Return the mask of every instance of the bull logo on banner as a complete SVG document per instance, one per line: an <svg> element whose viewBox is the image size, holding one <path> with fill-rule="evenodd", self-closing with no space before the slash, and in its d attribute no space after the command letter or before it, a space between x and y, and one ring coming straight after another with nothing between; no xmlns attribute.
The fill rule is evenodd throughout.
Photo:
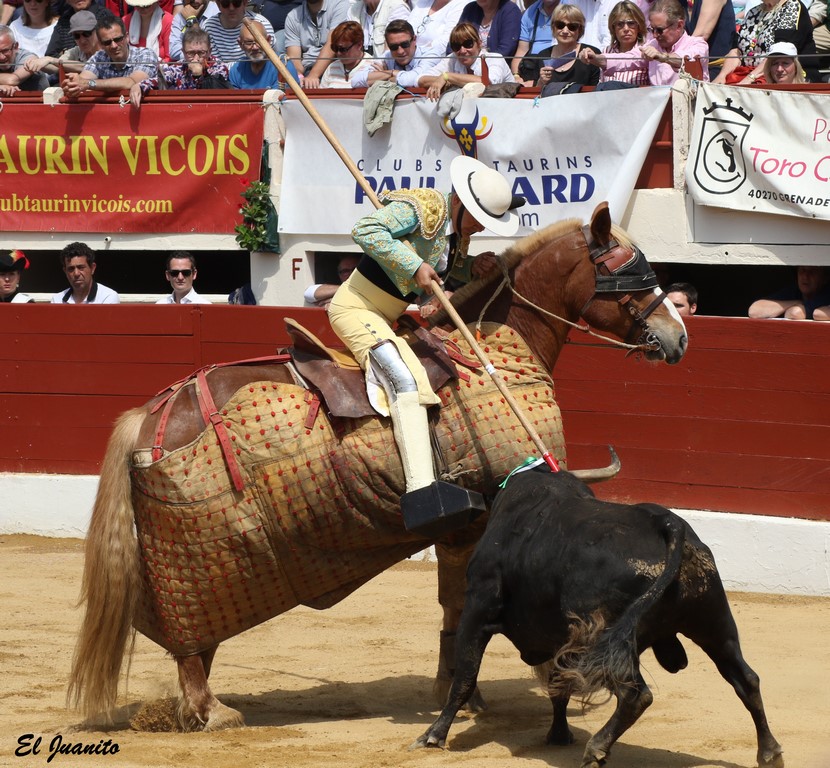
<svg viewBox="0 0 830 768"><path fill-rule="evenodd" d="M447 136L455 140L461 151L462 155L477 158L478 141L485 139L491 132L493 128L487 117L480 117L478 107L475 103L475 99L467 99L461 102L461 107L455 115L444 118L441 131Z"/></svg>
<svg viewBox="0 0 830 768"><path fill-rule="evenodd" d="M694 179L701 188L712 194L725 195L739 190L747 175L743 148L743 144L754 115L745 111L739 106L732 106L732 98L727 98L725 104L712 103L711 106L703 109L705 117L702 122L694 171Z"/></svg>

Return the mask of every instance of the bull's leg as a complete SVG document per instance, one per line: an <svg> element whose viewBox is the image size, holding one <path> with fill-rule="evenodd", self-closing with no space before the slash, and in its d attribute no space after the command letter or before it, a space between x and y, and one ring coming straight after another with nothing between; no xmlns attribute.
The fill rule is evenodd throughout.
<svg viewBox="0 0 830 768"><path fill-rule="evenodd" d="M583 756L581 768L599 768L609 756L611 748L621 735L634 724L653 701L653 695L638 670L633 681L629 684L622 682L616 690L617 706L609 721L588 741Z"/></svg>
<svg viewBox="0 0 830 768"><path fill-rule="evenodd" d="M553 719L551 727L546 737L546 744L568 746L574 742L574 737L568 725L567 718L567 707L570 696L560 696L551 699L553 710Z"/></svg>
<svg viewBox="0 0 830 768"><path fill-rule="evenodd" d="M214 656L218 645L197 655L184 657L175 657L178 665L179 682L182 694L177 707L177 718L182 729L186 731L204 730L209 731L244 726L244 720L241 713L221 703L213 694L208 684L208 677Z"/></svg>
<svg viewBox="0 0 830 768"><path fill-rule="evenodd" d="M457 535L452 542L444 542L436 544L436 554L438 562L438 579L439 601L443 610L443 627L440 635L439 664L433 687L433 694L438 706L443 707L447 702L453 679L455 663L456 634L460 621L466 588L466 572L468 563L478 539L456 543ZM470 712L479 712L486 709L486 703L476 687L464 706Z"/></svg>
<svg viewBox="0 0 830 768"><path fill-rule="evenodd" d="M759 768L783 768L784 764L782 747L773 736L768 725L760 690L760 681L758 676L749 666L743 658L734 621L731 622L733 630L728 637L717 643L701 646L716 665L719 672L733 687L741 701L750 713L756 729L758 747L757 758Z"/></svg>
<svg viewBox="0 0 830 768"><path fill-rule="evenodd" d="M467 611L463 617L459 628L458 639L459 645L465 652L456 656L456 667L447 701L440 715L427 731L412 744L410 748L425 747L443 747L450 727L458 711L477 691L477 678L484 652L496 629L493 625L486 623L484 611L476 610L475 606L468 606Z"/></svg>
<svg viewBox="0 0 830 768"><path fill-rule="evenodd" d="M757 760L760 768L783 768L784 763L782 747L772 735L767 722L760 690L759 676L746 664L741 651L738 632L726 595L716 571L710 577L710 587L695 605L695 615L708 617L705 622L695 621L683 627L682 631L710 657L725 680L731 684L752 718L756 729L758 747Z"/></svg>

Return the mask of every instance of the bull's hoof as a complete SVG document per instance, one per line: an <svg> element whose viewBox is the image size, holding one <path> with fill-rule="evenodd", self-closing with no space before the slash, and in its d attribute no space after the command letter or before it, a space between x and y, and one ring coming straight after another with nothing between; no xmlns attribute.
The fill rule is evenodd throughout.
<svg viewBox="0 0 830 768"><path fill-rule="evenodd" d="M783 750L779 745L777 748L769 752L763 752L759 751L757 758L759 768L784 768Z"/></svg>
<svg viewBox="0 0 830 768"><path fill-rule="evenodd" d="M608 756L607 752L600 750L596 750L586 749L582 761L580 768L601 768L605 763Z"/></svg>
<svg viewBox="0 0 830 768"><path fill-rule="evenodd" d="M445 746L446 738L440 738L431 734L431 730L427 732L414 741L409 747L409 750L412 750L424 748L444 748Z"/></svg>

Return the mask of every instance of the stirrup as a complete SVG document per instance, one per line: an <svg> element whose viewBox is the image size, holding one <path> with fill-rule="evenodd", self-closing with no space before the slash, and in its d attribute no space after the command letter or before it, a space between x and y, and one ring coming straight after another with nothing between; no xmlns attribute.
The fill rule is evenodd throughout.
<svg viewBox="0 0 830 768"><path fill-rule="evenodd" d="M433 481L430 485L404 494L401 498L400 504L405 526L407 530L429 538L437 538L467 525L487 509L482 495L474 491L442 481Z"/></svg>

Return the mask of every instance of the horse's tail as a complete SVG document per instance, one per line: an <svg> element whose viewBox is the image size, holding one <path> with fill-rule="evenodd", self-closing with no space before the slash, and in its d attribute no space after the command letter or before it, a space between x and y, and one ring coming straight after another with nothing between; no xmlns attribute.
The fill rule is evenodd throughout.
<svg viewBox="0 0 830 768"><path fill-rule="evenodd" d="M131 654L135 635L133 620L139 592L140 568L138 547L134 532L134 518L131 494L130 461L146 413L145 409L133 409L119 418L111 435L102 467L98 489L86 540L84 572L79 604L86 603L86 609L74 654L67 695L67 704L80 709L87 719L101 714L110 721L115 704L124 653Z"/></svg>

